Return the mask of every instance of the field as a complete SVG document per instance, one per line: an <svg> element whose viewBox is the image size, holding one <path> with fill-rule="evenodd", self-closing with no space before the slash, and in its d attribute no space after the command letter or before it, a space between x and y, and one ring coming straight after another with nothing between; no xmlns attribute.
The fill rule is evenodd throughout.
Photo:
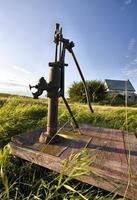
<svg viewBox="0 0 137 200"><path fill-rule="evenodd" d="M1 146L0 155L0 165L1 169L0 178L0 199L18 199L28 200L33 199L65 199L63 200L72 199L118 199L119 197L115 195L102 190L77 181L73 179L73 176L68 178L64 177L63 173L59 174L14 157L8 154L10 150L8 147L4 147L10 140L11 136L15 135L20 133L38 129L46 125L47 107L47 99L32 100L34 99L24 97L8 96L0 95L0 148ZM79 123L89 123L95 126L105 127L119 129L128 131L133 132L137 135L137 108L114 107L108 106L104 106L94 105L93 108L95 112L92 115L88 109L87 105L82 104L70 103L70 105L76 118ZM70 117L62 102L60 102L59 109L59 126L65 123L72 124ZM84 161L86 165L86 161L84 160Z"/></svg>

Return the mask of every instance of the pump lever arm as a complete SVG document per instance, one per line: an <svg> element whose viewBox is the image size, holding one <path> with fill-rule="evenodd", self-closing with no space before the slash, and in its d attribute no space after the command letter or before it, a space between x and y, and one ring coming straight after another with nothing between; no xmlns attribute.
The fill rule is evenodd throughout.
<svg viewBox="0 0 137 200"><path fill-rule="evenodd" d="M90 98L87 87L86 82L84 78L83 74L80 68L79 64L73 51L74 44L73 41L69 42L69 40L63 38L62 41L65 45L65 47L72 55L74 61L77 67L79 73L81 77L84 87L87 100L88 105L91 112L94 113L93 109L90 102Z"/></svg>
<svg viewBox="0 0 137 200"><path fill-rule="evenodd" d="M88 90L85 79L81 70L78 62L72 48L71 49L70 53L71 53L75 63L77 67L79 73L83 82L84 87L87 100L88 105L91 112L94 113L93 109L90 102L90 97L88 91Z"/></svg>

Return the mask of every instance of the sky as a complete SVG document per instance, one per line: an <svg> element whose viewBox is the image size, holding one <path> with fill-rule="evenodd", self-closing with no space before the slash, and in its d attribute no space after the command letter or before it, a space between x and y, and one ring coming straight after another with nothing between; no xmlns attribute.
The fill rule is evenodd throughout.
<svg viewBox="0 0 137 200"><path fill-rule="evenodd" d="M0 92L31 96L28 85L30 84L35 85L41 76L44 76L47 80L48 68L48 63L54 61L54 55L55 45L53 41L54 32L56 23L60 23L63 29L63 36L71 40L75 43L74 51L86 80L102 80L106 79L125 80L129 79L137 92L137 0L0 0ZM72 59L71 54L67 53L66 58L66 62L70 66L66 67L65 76L65 91L67 92L68 89L74 81L80 81L80 77L78 73L75 65Z"/></svg>

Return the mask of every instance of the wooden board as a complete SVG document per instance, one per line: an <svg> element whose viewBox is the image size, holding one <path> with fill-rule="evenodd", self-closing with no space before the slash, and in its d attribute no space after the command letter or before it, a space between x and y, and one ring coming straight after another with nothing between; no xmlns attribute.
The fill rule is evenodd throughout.
<svg viewBox="0 0 137 200"><path fill-rule="evenodd" d="M95 127L88 125L81 125L80 131L81 133L74 131L70 128L66 128L59 133L51 142L50 144L45 144L39 143L39 137L42 131L46 130L42 129L36 132L32 132L18 135L13 137L10 143L12 154L24 159L55 171L60 172L62 168L62 164L64 159L68 158L72 153L75 154L79 152L85 147L91 156L96 156L95 160L91 164L90 166L93 172L89 175L85 175L81 177L78 177L78 179L84 182L121 195L124 195L128 182L130 179L129 185L126 196L130 199L137 200L137 140L134 134L130 133L130 136L128 133L118 130ZM69 175L69 170L64 174Z"/></svg>

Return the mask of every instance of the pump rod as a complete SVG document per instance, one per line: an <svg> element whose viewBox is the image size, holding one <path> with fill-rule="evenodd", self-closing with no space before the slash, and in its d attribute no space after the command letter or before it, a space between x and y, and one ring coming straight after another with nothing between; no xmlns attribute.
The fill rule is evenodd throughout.
<svg viewBox="0 0 137 200"><path fill-rule="evenodd" d="M79 73L83 83L85 91L87 101L89 108L92 113L94 113L94 112L91 105L90 101L90 97L88 91L88 90L85 79L81 70L79 64L73 51L73 49L71 49L71 52L70 52L73 58Z"/></svg>
<svg viewBox="0 0 137 200"><path fill-rule="evenodd" d="M63 100L70 115L75 125L75 127L79 129L79 126L73 114L73 112L72 112L70 107L64 95L64 83L65 71L64 67L66 66L64 66L65 62L65 55L66 49L64 44L63 43L62 52L60 56L60 61L62 65L61 70L61 96Z"/></svg>

